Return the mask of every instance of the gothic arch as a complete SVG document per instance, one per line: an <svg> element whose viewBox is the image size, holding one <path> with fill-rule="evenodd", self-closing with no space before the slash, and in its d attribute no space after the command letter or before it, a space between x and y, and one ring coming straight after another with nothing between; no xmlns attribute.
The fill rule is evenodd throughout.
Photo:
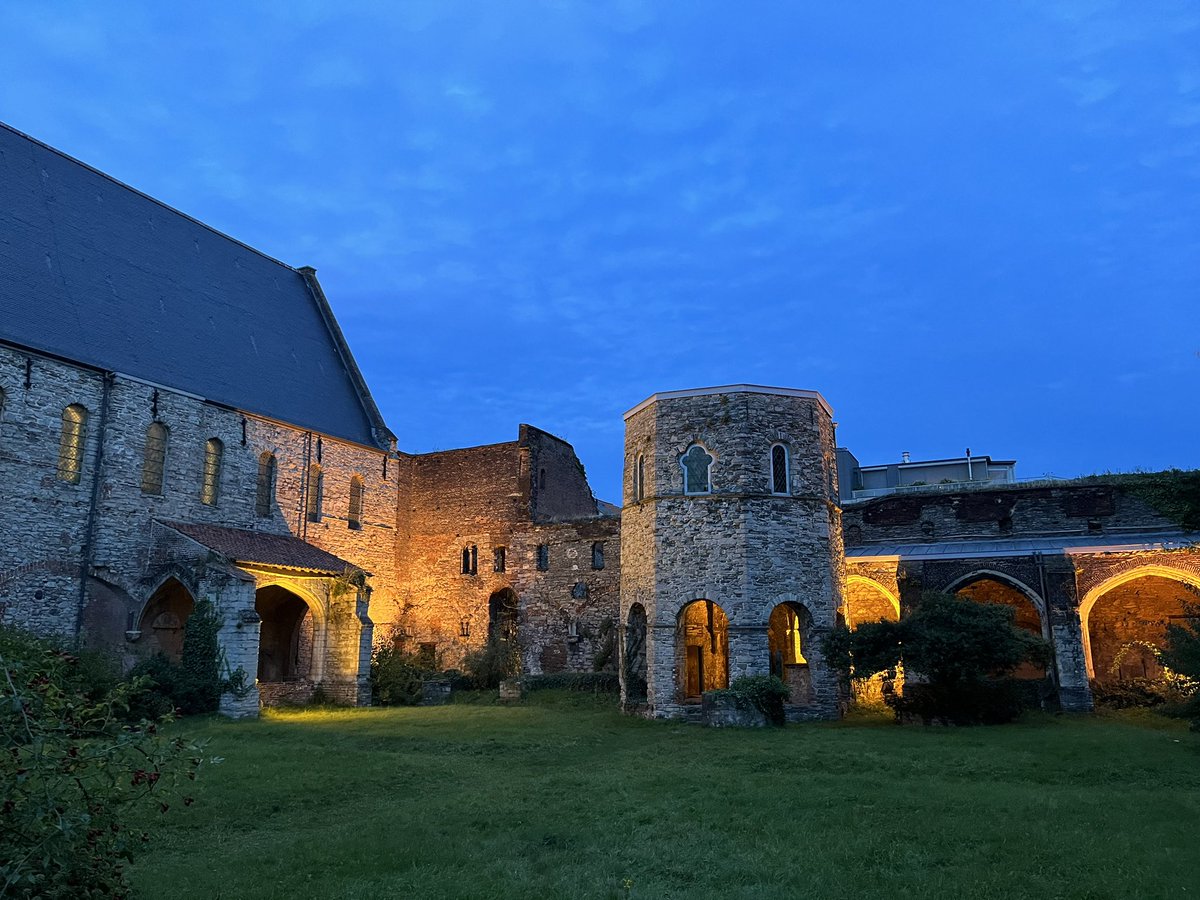
<svg viewBox="0 0 1200 900"><path fill-rule="evenodd" d="M900 604L899 597L879 582L866 576L854 574L846 577L846 591L843 600L843 607L846 612L845 617L849 626L854 627L860 621L851 608L850 593L852 587L860 586L876 592L886 600L892 609L898 621L900 614Z"/></svg>
<svg viewBox="0 0 1200 900"><path fill-rule="evenodd" d="M1156 577L1176 581L1189 586L1200 593L1200 575L1185 570L1153 564L1134 567L1111 577L1088 590L1079 606L1079 614L1088 678L1096 678L1090 629L1090 619L1093 608L1102 597L1114 589L1136 580L1147 577Z"/></svg>
<svg viewBox="0 0 1200 900"><path fill-rule="evenodd" d="M1041 635L1046 639L1050 638L1049 625L1045 602L1039 594L1023 582L1009 574L997 570L985 569L977 569L956 579L944 588L945 593L954 594L959 590L982 580L991 580L1011 588L1021 594L1031 604L1039 619Z"/></svg>

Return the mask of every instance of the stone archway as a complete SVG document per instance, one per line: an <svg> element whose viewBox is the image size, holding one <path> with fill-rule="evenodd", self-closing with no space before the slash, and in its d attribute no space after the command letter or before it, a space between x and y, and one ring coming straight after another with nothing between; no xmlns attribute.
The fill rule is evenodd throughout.
<svg viewBox="0 0 1200 900"><path fill-rule="evenodd" d="M1042 638L1048 638L1048 629L1044 613L1045 607L1043 599L1021 582L1002 573L989 570L981 570L959 578L948 587L946 592L979 603L1002 605L1013 609L1013 624L1018 628ZM1028 679L1041 679L1047 677L1045 666L1027 661L1020 664L1013 672L1014 677Z"/></svg>
<svg viewBox="0 0 1200 900"><path fill-rule="evenodd" d="M855 627L859 624L883 620L890 621L898 621L900 614L900 606L898 597L878 582L861 575L849 575L846 579L844 591L844 623L849 627Z"/></svg>
<svg viewBox="0 0 1200 900"><path fill-rule="evenodd" d="M805 653L811 632L811 616L806 608L799 603L788 601L776 605L771 612L768 622L768 645L770 664L770 673L777 676L791 688L790 704L803 706L812 702L814 694L810 668Z"/></svg>
<svg viewBox="0 0 1200 900"><path fill-rule="evenodd" d="M519 597L511 588L504 588L495 592L489 597L488 606L488 638L499 640L515 641L518 635L519 621Z"/></svg>
<svg viewBox="0 0 1200 900"><path fill-rule="evenodd" d="M721 607L711 600L702 599L689 602L679 613L676 630L676 682L678 696L683 701L697 701L706 690L726 688L729 682L729 625L727 615Z"/></svg>
<svg viewBox="0 0 1200 900"><path fill-rule="evenodd" d="M637 706L647 702L648 681L647 646L647 615L643 604L634 602L630 608L625 629L623 666L624 700L626 705Z"/></svg>
<svg viewBox="0 0 1200 900"><path fill-rule="evenodd" d="M1080 606L1080 616L1089 678L1104 681L1160 676L1161 667L1156 654L1165 646L1167 624L1188 620L1187 605L1200 605L1200 577L1188 572L1160 566L1143 566L1110 578L1088 592Z"/></svg>
<svg viewBox="0 0 1200 900"><path fill-rule="evenodd" d="M152 594L139 619L136 630L141 633L140 641L147 655L160 653L176 664L181 660L186 623L194 608L195 602L191 592L179 579L170 576Z"/></svg>
<svg viewBox="0 0 1200 900"><path fill-rule="evenodd" d="M255 608L260 618L258 670L258 682L269 684L290 682L311 684L319 681L323 673L323 647L325 635L324 622L315 612L316 607L307 599L279 584L273 584L258 588L255 597Z"/></svg>

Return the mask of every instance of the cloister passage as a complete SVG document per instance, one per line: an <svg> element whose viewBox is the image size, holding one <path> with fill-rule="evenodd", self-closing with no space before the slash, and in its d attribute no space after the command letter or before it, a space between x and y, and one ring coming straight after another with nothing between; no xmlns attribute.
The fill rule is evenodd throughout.
<svg viewBox="0 0 1200 900"><path fill-rule="evenodd" d="M676 646L676 669L680 696L684 699L697 699L707 690L721 689L728 686L728 619L723 609L711 600L696 600L686 605L678 616Z"/></svg>
<svg viewBox="0 0 1200 900"><path fill-rule="evenodd" d="M647 701L647 661L646 650L647 628L647 617L645 609L641 603L635 603L630 606L625 632L624 665L625 689L625 703L630 704L641 704Z"/></svg>
<svg viewBox="0 0 1200 900"><path fill-rule="evenodd" d="M174 662L180 662L186 623L194 608L194 600L191 594L181 582L171 577L155 591L142 614L138 629L142 635L141 640L149 653L161 653Z"/></svg>
<svg viewBox="0 0 1200 900"><path fill-rule="evenodd" d="M314 653L314 648L321 636L320 630L310 607L304 599L281 586L271 585L256 591L256 610L261 618L259 644L258 680L262 682L315 681L319 679L319 654Z"/></svg>
<svg viewBox="0 0 1200 900"><path fill-rule="evenodd" d="M808 663L804 655L805 643L811 628L811 618L806 609L797 603L786 602L776 606L772 611L768 624L768 646L770 661L770 673L780 677L791 689L790 703L802 705L812 700L813 691Z"/></svg>
<svg viewBox="0 0 1200 900"><path fill-rule="evenodd" d="M1006 605L1014 610L1014 625L1039 637L1045 637L1042 617L1038 607L1026 592L1009 581L991 574L982 574L959 581L953 589L957 596L980 603ZM1047 677L1044 665L1024 661L1013 673L1014 677L1036 679Z"/></svg>
<svg viewBox="0 0 1200 900"><path fill-rule="evenodd" d="M1113 579L1088 594L1080 608L1089 651L1089 675L1102 682L1157 677L1163 671L1156 652L1165 647L1168 624L1184 624L1192 620L1187 607L1200 605L1200 578L1189 573L1173 573L1168 570L1154 569L1141 574L1133 573Z"/></svg>

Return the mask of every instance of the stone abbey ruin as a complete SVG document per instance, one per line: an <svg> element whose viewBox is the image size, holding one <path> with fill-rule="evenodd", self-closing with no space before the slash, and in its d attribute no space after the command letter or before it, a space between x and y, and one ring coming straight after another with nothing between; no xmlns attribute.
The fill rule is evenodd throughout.
<svg viewBox="0 0 1200 900"><path fill-rule="evenodd" d="M1019 626L1046 637L1054 651L1046 668L1020 674L1046 680L1064 710L1090 709L1092 681L1154 671L1167 624L1200 598L1200 551L1187 531L1144 492L1121 482L996 483L972 478L859 498L841 488L831 407L814 391L744 385L656 393L627 412L622 507L596 502L571 445L528 424L509 442L428 454L405 454L380 415L312 269L286 266L10 128L0 128L0 473L11 508L0 547L0 621L116 649L129 662L156 652L178 658L189 615L202 597L217 605L225 665L249 673L250 691L221 701L229 715L254 715L263 704L305 700L314 690L352 705L370 703L369 660L375 643L396 640L451 667L500 629L516 638L526 674L617 669L626 707L658 717L687 716L702 692L747 674L779 674L792 688L789 719L838 715L838 686L821 658L821 636L836 625L898 618L928 589L1013 606Z"/></svg>

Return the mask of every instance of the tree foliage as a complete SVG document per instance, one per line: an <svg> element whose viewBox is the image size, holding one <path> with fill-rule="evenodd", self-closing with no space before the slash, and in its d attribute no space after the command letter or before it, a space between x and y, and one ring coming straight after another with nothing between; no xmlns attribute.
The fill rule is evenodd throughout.
<svg viewBox="0 0 1200 900"><path fill-rule="evenodd" d="M1200 682L1200 604L1188 604L1185 608L1187 619L1183 620L1186 624L1175 622L1168 624L1166 648L1162 654L1162 661L1168 669L1190 682L1191 692L1183 712L1192 720L1192 729L1200 731L1200 690L1195 689L1195 684Z"/></svg>
<svg viewBox="0 0 1200 900"><path fill-rule="evenodd" d="M182 737L162 735L159 722L143 720L134 725L127 721L131 697L144 688L144 680L115 681L99 690L89 680L88 668L79 655L22 632L0 628L0 732L4 741L0 772L0 896L59 898L128 896L123 868L149 836L133 825L147 806L166 813L178 796L186 806L193 802L186 789L205 763L201 746Z"/></svg>
<svg viewBox="0 0 1200 900"><path fill-rule="evenodd" d="M927 720L938 719L964 723L1004 721L1016 716L1022 702L1020 688L1006 677L1025 660L1046 664L1048 653L1045 641L1013 625L1014 611L1006 605L981 603L936 592L925 592L917 609L899 622L865 623L852 631L842 628L832 633L826 644L827 659L845 679L865 678L902 667L907 679L903 695L888 700L900 712L912 712Z"/></svg>

